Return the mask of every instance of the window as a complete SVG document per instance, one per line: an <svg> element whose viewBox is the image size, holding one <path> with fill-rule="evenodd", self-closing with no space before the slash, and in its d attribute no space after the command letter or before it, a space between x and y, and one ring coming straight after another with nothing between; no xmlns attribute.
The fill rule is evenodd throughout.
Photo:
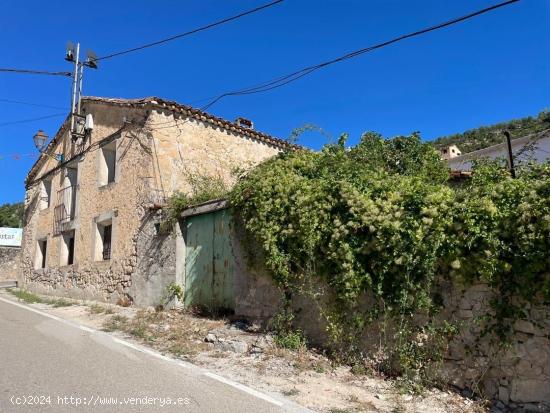
<svg viewBox="0 0 550 413"><path fill-rule="evenodd" d="M109 260L111 257L111 243L112 225L107 225L103 227L103 241L102 254L103 260Z"/></svg>
<svg viewBox="0 0 550 413"><path fill-rule="evenodd" d="M46 209L50 207L51 199L52 180L48 180L42 180L41 184L40 199L40 209L42 210Z"/></svg>
<svg viewBox="0 0 550 413"><path fill-rule="evenodd" d="M115 141L103 146L99 152L98 184L100 186L104 186L110 183L115 182L116 160L116 141Z"/></svg>
<svg viewBox="0 0 550 413"><path fill-rule="evenodd" d="M47 250L47 239L45 238L37 241L37 245L35 261L35 269L42 269L46 268Z"/></svg>
<svg viewBox="0 0 550 413"><path fill-rule="evenodd" d="M74 231L70 231L62 234L62 244L60 254L60 266L71 265L74 263L74 253L75 239L75 235Z"/></svg>
<svg viewBox="0 0 550 413"><path fill-rule="evenodd" d="M97 222L94 256L95 261L103 261L111 259L112 251L112 220Z"/></svg>

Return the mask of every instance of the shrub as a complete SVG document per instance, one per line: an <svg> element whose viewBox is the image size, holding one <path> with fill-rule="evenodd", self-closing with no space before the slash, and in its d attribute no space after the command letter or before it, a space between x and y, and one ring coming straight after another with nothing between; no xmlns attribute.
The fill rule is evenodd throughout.
<svg viewBox="0 0 550 413"><path fill-rule="evenodd" d="M438 283L444 280L464 282L485 281L494 289L493 315L488 315L487 332L495 333L501 341L514 319L523 317L526 304L549 299L550 239L550 165L524 167L518 171L520 177L514 181L496 162L484 162L477 165L471 182L457 188L448 182L449 170L431 145L423 144L417 134L386 140L374 133L366 133L356 147L345 148L346 136L342 136L338 144L325 146L321 152L301 150L284 153L262 164L238 182L230 197L237 219L241 220L249 238L260 251L266 267L287 296L306 291L310 280L319 280L329 286L328 304L321 309L333 347L350 362L361 356L358 344L367 325L389 319L397 329L387 341L391 359L397 360L403 370L425 371L441 358L431 352L444 353L446 341L452 336L450 327L443 330L433 327L440 303L437 297ZM432 336L419 347L413 344L419 331Z"/></svg>

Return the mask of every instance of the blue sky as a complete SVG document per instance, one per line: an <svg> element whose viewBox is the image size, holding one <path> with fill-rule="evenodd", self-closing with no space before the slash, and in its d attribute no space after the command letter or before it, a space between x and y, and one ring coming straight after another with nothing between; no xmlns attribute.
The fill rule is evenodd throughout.
<svg viewBox="0 0 550 413"><path fill-rule="evenodd" d="M293 129L308 124L316 124L336 138L342 132L350 132L350 143L356 142L363 131L374 130L388 137L419 130L426 140L479 126L537 113L550 105L550 0L523 0L518 3L464 23L394 45L324 69L285 87L264 94L224 99L209 110L230 120L240 115L254 120L257 129L281 137L287 137ZM84 86L85 95L135 98L155 95L200 107L198 100L257 83L348 52L494 4L497 0L442 1L438 0L341 0L337 1L287 0L282 4L205 32L157 47L102 62L99 71L86 71ZM52 70L70 70L70 65L63 60L66 41L80 41L84 50L91 48L100 56L176 34L257 6L268 1L220 0L109 1L77 2L28 0L4 2L0 16L0 66ZM69 111L70 79L0 73L0 99L18 100L55 106L63 109L50 109L0 102L0 124ZM53 137L63 117L0 127L0 203L23 200L24 178L34 159L26 156L16 161L11 155L35 153L32 136L40 127ZM302 135L301 143L318 149L328 138L316 133Z"/></svg>

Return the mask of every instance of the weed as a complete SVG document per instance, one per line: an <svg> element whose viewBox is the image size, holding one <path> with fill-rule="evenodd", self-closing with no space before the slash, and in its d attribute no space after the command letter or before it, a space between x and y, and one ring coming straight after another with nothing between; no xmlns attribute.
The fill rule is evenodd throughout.
<svg viewBox="0 0 550 413"><path fill-rule="evenodd" d="M325 373L326 370L324 366L320 363L319 363L314 366L314 371L318 373Z"/></svg>
<svg viewBox="0 0 550 413"><path fill-rule="evenodd" d="M61 298L61 299L46 300L42 301L44 302L51 305L55 308L71 306L75 304L67 300Z"/></svg>
<svg viewBox="0 0 550 413"><path fill-rule="evenodd" d="M128 324L128 318L124 316L118 315L114 315L109 319L104 322L102 330L106 332L110 332L118 330L125 330Z"/></svg>
<svg viewBox="0 0 550 413"><path fill-rule="evenodd" d="M142 324L138 324L137 326L131 327L127 332L135 337L148 341L153 341L154 339L153 337L148 334L146 325Z"/></svg>
<svg viewBox="0 0 550 413"><path fill-rule="evenodd" d="M100 305L97 304L93 304L89 306L88 310L90 314L101 314L105 312L105 308Z"/></svg>
<svg viewBox="0 0 550 413"><path fill-rule="evenodd" d="M306 338L301 330L296 330L292 331L284 332L279 332L275 337L275 342L277 346L287 349L294 350L304 349L306 346Z"/></svg>
<svg viewBox="0 0 550 413"><path fill-rule="evenodd" d="M353 364L351 368L351 372L355 375L358 376L367 374L367 370L365 366L359 363L355 363L357 364Z"/></svg>
<svg viewBox="0 0 550 413"><path fill-rule="evenodd" d="M287 390L283 390L282 393L283 395L288 397L289 396L294 396L299 394L300 392L299 390L294 387L294 388Z"/></svg>

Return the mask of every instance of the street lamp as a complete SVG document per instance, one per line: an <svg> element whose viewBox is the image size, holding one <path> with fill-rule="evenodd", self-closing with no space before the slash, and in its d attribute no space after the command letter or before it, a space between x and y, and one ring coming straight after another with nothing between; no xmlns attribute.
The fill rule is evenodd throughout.
<svg viewBox="0 0 550 413"><path fill-rule="evenodd" d="M44 132L43 130L38 130L38 132L34 135L33 139L35 146L38 150L38 151L42 153L44 151L48 137Z"/></svg>
<svg viewBox="0 0 550 413"><path fill-rule="evenodd" d="M43 130L38 130L38 131L33 137L33 139L35 146L38 150L41 153L51 157L61 163L64 159L63 154L55 154L54 156L50 155L45 152L47 145L48 137L44 132Z"/></svg>

